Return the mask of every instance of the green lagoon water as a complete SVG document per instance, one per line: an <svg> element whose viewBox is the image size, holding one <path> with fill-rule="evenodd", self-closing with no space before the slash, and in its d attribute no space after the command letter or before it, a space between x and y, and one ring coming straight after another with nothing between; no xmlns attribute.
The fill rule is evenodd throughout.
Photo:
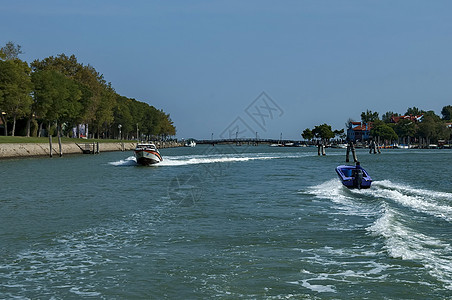
<svg viewBox="0 0 452 300"><path fill-rule="evenodd" d="M132 152L116 152L87 155L0 161L0 299L22 298L41 299L91 298L96 299L429 299L446 299L452 296L452 150L388 150L379 155L372 155L363 150L358 151L358 157L375 182L370 190L348 190L340 184L334 169L345 161L345 150L327 149L327 156L318 158L316 148L282 148L263 146L200 146L193 148L161 149L165 161L154 167L136 166Z"/></svg>

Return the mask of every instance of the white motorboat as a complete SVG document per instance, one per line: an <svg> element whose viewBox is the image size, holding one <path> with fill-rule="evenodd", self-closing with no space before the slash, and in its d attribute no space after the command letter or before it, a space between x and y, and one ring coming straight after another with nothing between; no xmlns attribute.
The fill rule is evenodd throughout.
<svg viewBox="0 0 452 300"><path fill-rule="evenodd" d="M186 141L184 145L186 147L194 147L196 146L196 142L193 140L189 140L191 141Z"/></svg>
<svg viewBox="0 0 452 300"><path fill-rule="evenodd" d="M140 143L142 144L138 144L134 151L137 162L138 163L142 165L150 165L158 163L162 161L163 159L155 145L150 143L146 144L144 143Z"/></svg>
<svg viewBox="0 0 452 300"><path fill-rule="evenodd" d="M331 147L334 148L346 149L347 148L347 144L343 143L338 143L340 144L332 144Z"/></svg>

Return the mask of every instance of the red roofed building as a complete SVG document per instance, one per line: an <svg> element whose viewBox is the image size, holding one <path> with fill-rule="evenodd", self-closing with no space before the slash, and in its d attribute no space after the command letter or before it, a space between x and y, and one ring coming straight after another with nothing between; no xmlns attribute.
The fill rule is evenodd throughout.
<svg viewBox="0 0 452 300"><path fill-rule="evenodd" d="M359 122L350 122L347 131L347 139L348 139L352 141L362 141L366 140L370 138L370 131L372 127L372 122L367 123Z"/></svg>
<svg viewBox="0 0 452 300"><path fill-rule="evenodd" d="M409 115L405 116L392 116L390 120L391 123L398 123L401 119L410 120L414 122L420 122L422 120L423 116L424 115Z"/></svg>

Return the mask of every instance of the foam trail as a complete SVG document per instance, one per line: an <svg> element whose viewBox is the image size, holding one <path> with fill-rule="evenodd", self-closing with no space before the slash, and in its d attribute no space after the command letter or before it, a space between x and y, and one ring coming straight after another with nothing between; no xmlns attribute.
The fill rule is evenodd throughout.
<svg viewBox="0 0 452 300"><path fill-rule="evenodd" d="M378 198L388 199L419 212L428 214L445 220L451 223L452 219L452 206L446 204L451 202L452 198L452 193L447 193L413 188L403 185L395 184L387 180L383 181L377 181L374 185L375 189L368 190L367 193Z"/></svg>
<svg viewBox="0 0 452 300"><path fill-rule="evenodd" d="M173 158L167 157L159 164L162 166L176 166L191 165L200 164L219 163L240 162L256 160L265 160L279 158L274 156L256 157L247 156L241 157L235 157L231 156L227 157L221 156L208 156L204 157L200 156L198 157L190 157L182 159Z"/></svg>
<svg viewBox="0 0 452 300"><path fill-rule="evenodd" d="M162 161L154 166L179 166L203 164L218 163L245 162L247 161L260 160L285 159L299 158L313 155L309 153L296 153L298 154L290 153L250 153L246 154L216 154L179 156L164 156ZM110 162L109 165L120 166L132 166L136 165L136 158L132 156L124 160L120 160L115 162Z"/></svg>
<svg viewBox="0 0 452 300"><path fill-rule="evenodd" d="M121 160L114 162L109 162L110 165L117 166L133 166L137 165L136 158L133 156L131 156L123 160Z"/></svg>
<svg viewBox="0 0 452 300"><path fill-rule="evenodd" d="M323 183L319 185L308 188L307 192L310 194L315 195L316 198L327 199L331 200L334 203L340 205L336 208L340 211L351 215L366 216L375 214L374 210L370 209L370 207L362 203L355 201L363 196L361 191L355 191L349 190L342 185L340 181L336 179L332 179Z"/></svg>
<svg viewBox="0 0 452 300"><path fill-rule="evenodd" d="M416 260L423 264L430 274L439 280L445 283L447 288L452 290L452 258L449 254L452 249L450 244L433 237L421 233L407 227L397 220L408 218L385 204L384 212L382 216L373 223L368 229L372 234L381 236L385 238L385 247L391 257L397 258L401 258L405 260Z"/></svg>
<svg viewBox="0 0 452 300"><path fill-rule="evenodd" d="M390 182L392 181L386 180L382 180L384 181L379 181L375 182L376 185L388 188L395 189L405 192L410 193L421 196L439 198L447 200L452 200L452 193L442 192L433 191L429 190L421 189L414 188L408 185L398 184Z"/></svg>

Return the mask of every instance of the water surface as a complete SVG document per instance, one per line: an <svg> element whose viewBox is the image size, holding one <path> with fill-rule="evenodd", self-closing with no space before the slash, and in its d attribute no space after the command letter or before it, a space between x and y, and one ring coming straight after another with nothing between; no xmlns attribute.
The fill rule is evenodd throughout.
<svg viewBox="0 0 452 300"><path fill-rule="evenodd" d="M379 155L372 155L363 150L358 151L359 159L375 181L370 190L348 190L337 180L334 168L344 162L345 150L327 149L327 156L318 158L316 148L283 148L263 146L199 146L195 148L161 149L164 160L160 165L149 167L137 166L131 152L117 152L49 158L11 160L0 161L1 188L0 205L0 298L66 298L83 297L99 299L130 298L257 298L272 299L299 298L420 299L449 297L452 291L452 184L450 174L451 150L388 150Z"/></svg>

